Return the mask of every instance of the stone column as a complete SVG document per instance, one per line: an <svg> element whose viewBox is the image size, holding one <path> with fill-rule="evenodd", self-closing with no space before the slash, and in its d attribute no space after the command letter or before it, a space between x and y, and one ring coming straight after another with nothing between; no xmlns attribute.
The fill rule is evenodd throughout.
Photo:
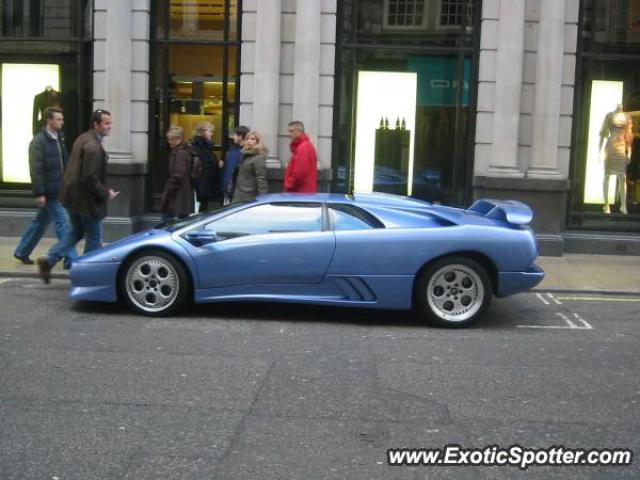
<svg viewBox="0 0 640 480"><path fill-rule="evenodd" d="M294 73L293 118L288 120L300 120L304 122L306 131L314 143L317 142L319 115L320 78L321 16L321 1L297 0L295 42Z"/></svg>
<svg viewBox="0 0 640 480"><path fill-rule="evenodd" d="M113 126L111 134L105 141L105 147L110 152L110 162L129 163L132 159L130 139L132 111L131 107L132 77L132 23L131 2L127 0L112 0L106 2L105 49L104 82L105 86L103 100L100 106L112 112Z"/></svg>
<svg viewBox="0 0 640 480"><path fill-rule="evenodd" d="M282 4L281 0L257 0L256 17L255 66L253 118L253 126L259 128L264 137L265 144L269 146L270 150L268 162L272 163L278 156L277 148L278 142L279 114L279 79L281 40L281 20ZM281 166L278 160L277 166Z"/></svg>
<svg viewBox="0 0 640 480"><path fill-rule="evenodd" d="M558 167L558 149L560 126L560 111L562 88L562 73L564 49L565 21L565 2L554 0L540 0L540 16L537 45L536 80L534 94L533 129L532 160L527 175L531 177L544 178L564 178Z"/></svg>
<svg viewBox="0 0 640 480"><path fill-rule="evenodd" d="M498 33L496 63L495 108L492 135L491 163L487 173L491 176L522 177L523 173L518 166L518 152L523 60L525 25L525 0L501 0L499 10Z"/></svg>
<svg viewBox="0 0 640 480"><path fill-rule="evenodd" d="M107 108L113 115L113 130L105 140L105 148L109 154L109 162L107 174L107 186L122 193L108 205L108 215L104 223L104 237L106 241L113 241L142 228L145 200L145 174L147 147L148 71L148 48L149 0L95 0L94 85L94 108Z"/></svg>

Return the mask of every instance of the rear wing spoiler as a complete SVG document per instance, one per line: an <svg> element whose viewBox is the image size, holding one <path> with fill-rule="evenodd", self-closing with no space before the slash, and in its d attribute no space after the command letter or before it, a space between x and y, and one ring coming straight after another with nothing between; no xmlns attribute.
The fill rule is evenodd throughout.
<svg viewBox="0 0 640 480"><path fill-rule="evenodd" d="M530 207L523 203L515 200L480 199L474 202L467 210L477 212L488 218L505 221L511 224L522 225L527 225L533 220L533 212Z"/></svg>

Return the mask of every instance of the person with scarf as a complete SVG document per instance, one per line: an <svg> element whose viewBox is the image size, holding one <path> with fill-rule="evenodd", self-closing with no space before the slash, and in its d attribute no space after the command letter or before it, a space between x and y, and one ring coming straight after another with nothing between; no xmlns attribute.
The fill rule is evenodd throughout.
<svg viewBox="0 0 640 480"><path fill-rule="evenodd" d="M190 173L192 166L192 162L191 147L183 141L183 129L179 126L171 126L166 133L168 143L171 149L169 155L169 177L166 182L161 201L162 221L169 221L176 218L184 218L189 216L194 211L194 196Z"/></svg>

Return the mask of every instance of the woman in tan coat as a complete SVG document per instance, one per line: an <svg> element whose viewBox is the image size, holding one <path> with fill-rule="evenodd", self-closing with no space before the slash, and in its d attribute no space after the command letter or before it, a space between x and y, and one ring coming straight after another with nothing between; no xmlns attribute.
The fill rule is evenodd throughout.
<svg viewBox="0 0 640 480"><path fill-rule="evenodd" d="M251 201L255 200L258 195L268 193L268 188L266 168L266 159L267 149L264 145L260 134L256 131L251 131L245 138L244 145L242 151L242 157L236 172L232 203L238 203Z"/></svg>
<svg viewBox="0 0 640 480"><path fill-rule="evenodd" d="M162 197L161 209L163 222L169 220L176 218L183 218L189 216L194 210L194 192L191 180L192 155L190 147L184 141L183 129L178 126L171 126L167 132L167 140L171 148L169 156L169 177L166 183Z"/></svg>

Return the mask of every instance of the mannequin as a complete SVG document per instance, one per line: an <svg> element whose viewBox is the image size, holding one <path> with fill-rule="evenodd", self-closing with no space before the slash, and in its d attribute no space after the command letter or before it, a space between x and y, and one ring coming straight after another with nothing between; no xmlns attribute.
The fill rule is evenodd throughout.
<svg viewBox="0 0 640 480"><path fill-rule="evenodd" d="M37 134L44 125L44 110L48 107L52 107L63 108L61 94L55 90L49 84L44 90L44 91L36 95L33 102L33 116L32 125L33 135Z"/></svg>
<svg viewBox="0 0 640 480"><path fill-rule="evenodd" d="M633 137L632 128L632 122L630 117L622 111L622 105L618 105L616 109L606 114L600 133L600 142L599 144L600 152L604 144L604 164L605 172L603 185L604 201L604 205L603 209L604 213L609 214L610 210L608 202L609 184L610 176L615 174L617 181L617 190L619 195L620 205L620 213L627 214L626 201L626 167L630 160Z"/></svg>

